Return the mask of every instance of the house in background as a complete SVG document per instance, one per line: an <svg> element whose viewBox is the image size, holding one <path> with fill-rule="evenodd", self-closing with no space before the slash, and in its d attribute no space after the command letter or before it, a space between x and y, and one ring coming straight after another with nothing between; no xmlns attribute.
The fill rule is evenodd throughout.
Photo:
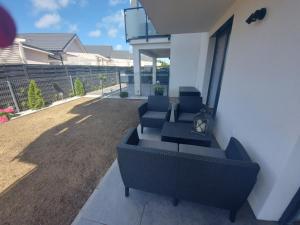
<svg viewBox="0 0 300 225"><path fill-rule="evenodd" d="M22 38L16 38L14 42L10 47L2 49L0 49L0 64L50 64L49 59L49 58L54 57L54 53L34 46L29 45L25 43L26 40Z"/></svg>
<svg viewBox="0 0 300 225"><path fill-rule="evenodd" d="M300 169L300 96L299 55L300 26L299 18L300 1L296 0L218 0L202 1L192 0L184 1L162 0L140 0L141 4L133 0L131 2L133 8L125 9L126 39L133 46L135 94L140 95L140 53L169 56L170 60L169 96L178 97L178 86L196 86L201 92L205 103L214 111L215 119L215 127L214 134L221 147L225 148L229 140L233 136L240 140L247 150L254 161L258 162L261 168L256 185L248 199L250 205L257 219L278 221L287 210L293 200L300 186L300 179L298 173ZM266 16L260 19L255 12L266 9Z"/></svg>
<svg viewBox="0 0 300 225"><path fill-rule="evenodd" d="M112 46L106 45L85 45L85 49L86 49L88 53L100 55L108 59L109 59L109 61L107 65L114 66L133 66L133 54L128 51L122 50L114 50ZM142 56L141 61L141 66L152 66L152 59L146 56Z"/></svg>
<svg viewBox="0 0 300 225"><path fill-rule="evenodd" d="M68 57L68 52L87 53L79 38L76 34L72 33L25 33L23 34L19 34L18 37L25 39L24 43L28 46L37 47L35 48L43 49L52 53L54 55L49 55L48 60L48 64L63 64L65 59ZM26 51L25 49L24 53L26 58L35 58L38 64L38 58L35 53L36 52L30 51ZM45 60L40 60L43 62Z"/></svg>

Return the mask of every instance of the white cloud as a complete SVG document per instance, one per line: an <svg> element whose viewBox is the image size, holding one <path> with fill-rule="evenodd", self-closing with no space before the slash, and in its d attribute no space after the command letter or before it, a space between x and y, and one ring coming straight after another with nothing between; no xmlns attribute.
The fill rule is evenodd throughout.
<svg viewBox="0 0 300 225"><path fill-rule="evenodd" d="M58 0L58 4L62 7L65 7L69 5L70 1L71 0Z"/></svg>
<svg viewBox="0 0 300 225"><path fill-rule="evenodd" d="M115 50L122 50L123 48L124 47L120 44L119 44L115 46Z"/></svg>
<svg viewBox="0 0 300 225"><path fill-rule="evenodd" d="M68 32L73 33L75 33L79 31L78 25L76 24L69 24L68 27Z"/></svg>
<svg viewBox="0 0 300 225"><path fill-rule="evenodd" d="M98 28L97 30L90 31L88 35L91 37L96 38L100 37L101 36L101 32Z"/></svg>
<svg viewBox="0 0 300 225"><path fill-rule="evenodd" d="M39 20L35 22L35 25L36 27L41 29L42 28L47 28L51 26L58 26L60 24L61 20L61 18L59 14L55 13L48 13L50 14L46 14L39 19Z"/></svg>
<svg viewBox="0 0 300 225"><path fill-rule="evenodd" d="M31 0L33 7L35 11L56 11L60 9L61 8L67 7L71 2L70 0Z"/></svg>
<svg viewBox="0 0 300 225"><path fill-rule="evenodd" d="M112 38L116 38L118 33L118 29L117 29L113 27L109 29L108 28L107 35Z"/></svg>
<svg viewBox="0 0 300 225"><path fill-rule="evenodd" d="M97 28L105 31L109 37L113 38L117 37L118 33L123 32L124 26L124 18L123 11L121 10L118 11L110 15L103 17L96 25Z"/></svg>
<svg viewBox="0 0 300 225"><path fill-rule="evenodd" d="M109 5L114 6L121 4L123 4L127 1L123 0L109 0Z"/></svg>
<svg viewBox="0 0 300 225"><path fill-rule="evenodd" d="M81 7L86 7L84 6L88 5L88 0L77 0L77 4Z"/></svg>

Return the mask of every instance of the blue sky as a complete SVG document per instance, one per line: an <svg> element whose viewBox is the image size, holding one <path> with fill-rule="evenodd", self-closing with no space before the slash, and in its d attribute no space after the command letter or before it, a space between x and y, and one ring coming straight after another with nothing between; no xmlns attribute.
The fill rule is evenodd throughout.
<svg viewBox="0 0 300 225"><path fill-rule="evenodd" d="M17 27L19 33L34 32L72 32L77 33L84 45L85 44L98 44L111 45L116 49L129 49L129 47L126 43L125 39L123 9L129 7L129 0L0 0L0 4L4 6L12 15L16 21Z"/></svg>

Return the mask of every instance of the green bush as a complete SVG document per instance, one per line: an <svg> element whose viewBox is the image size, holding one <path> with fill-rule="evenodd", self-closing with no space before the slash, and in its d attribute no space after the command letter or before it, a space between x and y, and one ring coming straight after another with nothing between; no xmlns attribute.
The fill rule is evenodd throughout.
<svg viewBox="0 0 300 225"><path fill-rule="evenodd" d="M122 91L121 93L120 91L120 97L123 98L127 98L128 96L128 92L126 92Z"/></svg>
<svg viewBox="0 0 300 225"><path fill-rule="evenodd" d="M35 81L33 80L31 80L29 85L28 92L28 107L31 109L39 109L43 107L44 107L45 103L40 89L38 87Z"/></svg>
<svg viewBox="0 0 300 225"><path fill-rule="evenodd" d="M80 79L76 78L75 82L74 83L75 95L77 96L81 96L85 95L85 91L84 86Z"/></svg>

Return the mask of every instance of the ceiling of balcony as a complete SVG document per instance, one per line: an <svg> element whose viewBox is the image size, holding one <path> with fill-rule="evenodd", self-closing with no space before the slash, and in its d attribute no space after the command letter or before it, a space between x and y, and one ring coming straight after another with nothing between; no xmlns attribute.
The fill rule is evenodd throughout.
<svg viewBox="0 0 300 225"><path fill-rule="evenodd" d="M205 32L209 30L225 12L235 0L140 0L148 15L150 19L154 25L159 34L165 34L192 33L199 32Z"/></svg>
<svg viewBox="0 0 300 225"><path fill-rule="evenodd" d="M170 49L143 49L139 51L141 52L139 53L146 55L150 57L161 58L169 58L170 56Z"/></svg>

